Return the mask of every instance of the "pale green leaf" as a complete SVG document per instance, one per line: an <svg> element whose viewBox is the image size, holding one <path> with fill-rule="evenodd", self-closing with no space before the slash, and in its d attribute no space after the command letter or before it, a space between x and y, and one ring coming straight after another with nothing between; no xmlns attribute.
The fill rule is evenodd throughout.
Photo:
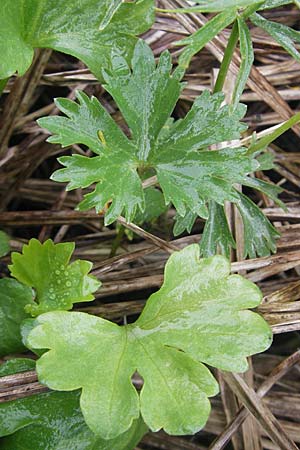
<svg viewBox="0 0 300 450"><path fill-rule="evenodd" d="M226 370L241 372L247 369L247 356L263 351L269 347L272 337L270 329L262 317L248 310L257 306L261 302L262 294L254 284L238 275L230 275L230 264L223 256L199 259L199 246L194 244L172 255L166 265L164 283L161 289L150 297L139 319L133 324L120 326L103 319L80 312L54 312L41 315L36 321L36 326L29 334L27 342L30 347L37 349L50 349L37 361L37 370L40 381L55 390L70 391L82 388L80 404L86 422L93 431L106 439L114 437L127 430L140 413L148 426L155 432L162 428L171 434L193 434L203 427L208 417L210 409L208 398L218 393L218 385L204 363ZM136 370L145 382L139 395L132 383L131 379Z"/></svg>
<svg viewBox="0 0 300 450"><path fill-rule="evenodd" d="M74 243L69 243L55 244L49 239L43 244L35 239L31 239L28 245L24 245L21 253L12 252L12 263L9 267L12 276L25 285L34 288L35 292L35 301L27 304L25 310L33 316L35 316L44 312L59 309L59 310L72 309L73 303L89 301L94 299L92 293L96 291L100 284L98 280L88 274L92 267L92 263L88 261L78 260L70 263L70 259L74 250Z"/></svg>
<svg viewBox="0 0 300 450"><path fill-rule="evenodd" d="M228 8L244 8L248 6L252 6L254 2L255 3L259 3L259 1L247 0L214 0L210 1L200 0L194 0L199 6L200 9L201 7L201 12L216 12L225 10ZM260 4L261 2L262 4L263 0L261 0Z"/></svg>
<svg viewBox="0 0 300 450"><path fill-rule="evenodd" d="M76 392L48 392L0 404L0 446L1 450L86 450L133 450L147 430L147 428L141 419L135 420L127 432L112 440L104 440L94 435L87 426L82 415L79 404L80 393ZM34 370L35 364L34 360L20 358L8 362L0 366L0 376L11 375L28 370Z"/></svg>
<svg viewBox="0 0 300 450"><path fill-rule="evenodd" d="M0 282L0 357L12 353L24 351L24 347L20 332L20 326L23 320L27 318L28 316L24 309L26 305L33 305L33 291L28 287L23 285L12 279L1 279Z"/></svg>
<svg viewBox="0 0 300 450"><path fill-rule="evenodd" d="M181 234L185 231L189 233L191 233L192 228L196 220L197 216L198 215L190 211L187 211L185 215L181 216L177 213L175 217L175 223L173 228L173 232L174 236L177 236Z"/></svg>
<svg viewBox="0 0 300 450"><path fill-rule="evenodd" d="M154 21L154 0L142 0L132 3L121 4L120 0L82 0L78 3L71 0L15 0L2 0L0 6L0 52L1 56L0 69L0 78L6 78L16 72L20 75L24 74L31 64L35 48L51 48L69 54L82 60L96 76L101 77L102 68L110 66L111 53L113 49L129 59L136 42L135 36L148 30Z"/></svg>

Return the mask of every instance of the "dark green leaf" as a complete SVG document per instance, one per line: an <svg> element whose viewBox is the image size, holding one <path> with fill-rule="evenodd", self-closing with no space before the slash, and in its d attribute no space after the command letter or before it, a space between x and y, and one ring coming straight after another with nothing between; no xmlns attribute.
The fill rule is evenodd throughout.
<svg viewBox="0 0 300 450"><path fill-rule="evenodd" d="M22 253L12 253L12 265L9 266L12 276L25 285L34 288L36 293L35 303L32 301L27 304L25 310L32 315L35 316L44 312L59 309L72 309L73 303L80 302L90 301L95 298L92 294L100 286L100 282L88 274L93 265L89 261L77 260L70 264L70 259L74 249L74 243L69 243L55 244L49 239L43 244L35 239L31 239L28 245L24 245Z"/></svg>
<svg viewBox="0 0 300 450"><path fill-rule="evenodd" d="M145 209L142 214L139 210L134 219L134 222L139 225L147 222L152 222L160 216L167 210L167 206L165 203L164 197L160 190L150 187L144 190L145 198Z"/></svg>
<svg viewBox="0 0 300 450"><path fill-rule="evenodd" d="M16 0L2 0L0 6L0 52L1 56L0 71L0 78L6 78L17 71L19 75L24 74L33 60L34 48L51 48L75 56L84 62L96 76L101 77L102 67L110 67L111 53L112 49L130 59L136 40L135 36L146 31L152 25L154 18L154 0L141 0L134 3L127 3L121 4L120 0L82 0L76 3L72 0Z"/></svg>
<svg viewBox="0 0 300 450"><path fill-rule="evenodd" d="M41 315L36 321L36 326L29 334L27 342L32 348L49 349L37 362L37 370L40 381L55 390L75 390L82 387L81 406L86 422L94 432L105 438L116 436L128 429L133 419L138 417L140 412L147 425L154 431L164 428L170 434L191 434L203 427L208 417L210 409L208 398L218 393L218 385L203 362L222 369L239 372L247 370L247 356L264 350L269 347L272 339L270 328L261 316L246 309L255 307L261 302L262 294L254 284L238 275L230 275L230 264L223 256L199 259L199 246L194 244L171 256L166 266L164 283L160 290L151 296L138 320L133 324L120 326L98 317L78 312L54 312ZM137 371L145 382L139 396L132 383L131 377Z"/></svg>
<svg viewBox="0 0 300 450"><path fill-rule="evenodd" d="M34 360L27 358L14 358L16 359L11 359L0 365L0 376L2 377L28 371L35 370L36 363ZM0 447L1 449L1 445L0 443Z"/></svg>
<svg viewBox="0 0 300 450"><path fill-rule="evenodd" d="M236 248L235 242L231 233L223 207L212 200L209 205L209 216L204 228L200 244L200 253L205 257L213 256L215 254L220 253L225 255L229 257L231 248Z"/></svg>
<svg viewBox="0 0 300 450"><path fill-rule="evenodd" d="M255 13L250 16L251 21L257 26L263 29L269 34L292 56L298 61L300 61L300 54L296 48L294 42L300 43L300 32L293 29L285 25L275 22L270 21L264 18L260 14Z"/></svg>
<svg viewBox="0 0 300 450"><path fill-rule="evenodd" d="M247 197L243 194L239 192L240 199L237 205L242 217L244 225L244 257L255 258L256 254L262 257L267 256L272 252L276 252L275 240L281 236L269 221L255 204Z"/></svg>
<svg viewBox="0 0 300 450"><path fill-rule="evenodd" d="M0 357L12 353L24 351L24 346L22 342L20 331L20 326L23 320L29 316L25 311L25 305L33 305L33 291L28 287L23 285L12 279L1 279L0 282Z"/></svg>
<svg viewBox="0 0 300 450"><path fill-rule="evenodd" d="M0 446L1 450L103 450L133 450L147 430L147 428L141 419L135 420L129 430L115 439L106 441L94 435L86 425L79 406L80 392L49 392L0 404ZM16 372L11 372L7 362L4 368L0 367L0 374L4 376L25 370L32 370L35 366L35 361L22 359L21 362L14 360L14 364L19 367Z"/></svg>
<svg viewBox="0 0 300 450"><path fill-rule="evenodd" d="M0 230L0 257L5 256L8 252L9 254L10 249L9 236L4 232Z"/></svg>
<svg viewBox="0 0 300 450"><path fill-rule="evenodd" d="M177 236L181 234L185 231L189 232L190 233L198 215L190 211L187 211L185 215L181 216L177 213L175 217L175 222L173 230L174 236Z"/></svg>

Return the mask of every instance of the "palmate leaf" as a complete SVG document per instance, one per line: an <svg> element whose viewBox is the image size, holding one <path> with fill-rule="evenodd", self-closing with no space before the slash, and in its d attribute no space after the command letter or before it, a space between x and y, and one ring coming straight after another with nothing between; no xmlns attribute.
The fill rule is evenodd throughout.
<svg viewBox="0 0 300 450"><path fill-rule="evenodd" d="M247 369L247 356L263 351L270 346L272 338L271 331L262 317L248 310L260 304L262 294L255 285L238 275L230 275L230 264L223 256L199 259L199 246L194 244L172 255L166 265L164 283L161 289L150 297L140 317L134 324L119 326L106 320L80 312L56 312L43 314L35 321L36 325L27 336L27 344L33 349L50 349L36 362L39 380L54 390L71 391L82 388L80 403L83 414L88 425L95 433L107 439L126 431L141 412L144 421L154 431L164 428L170 434L191 434L203 427L208 417L210 409L208 398L218 392L218 384L203 362L224 370L240 372ZM145 382L139 396L132 384L131 377L137 371Z"/></svg>
<svg viewBox="0 0 300 450"><path fill-rule="evenodd" d="M121 0L82 0L76 3L72 0L19 0L2 0L0 4L0 51L1 55L0 70L0 79L8 77L17 71L20 76L28 69L32 61L35 48L51 48L75 56L84 62L97 77L101 77L101 69L110 63L112 49L129 59L136 42L136 36L148 30L154 21L154 0L142 0L132 3L121 3Z"/></svg>
<svg viewBox="0 0 300 450"><path fill-rule="evenodd" d="M74 249L74 243L69 243L55 244L49 239L43 244L35 239L31 239L28 245L24 245L22 253L12 253L12 263L9 267L12 276L25 285L23 289L27 286L34 288L36 294L34 301L29 302L25 305L23 300L22 305L27 313L35 316L44 312L55 310L70 310L75 302L82 302L94 300L92 293L96 291L100 284L98 280L88 274L92 267L92 262L81 260L76 260L70 264L70 259ZM20 299L18 295L16 302Z"/></svg>
<svg viewBox="0 0 300 450"><path fill-rule="evenodd" d="M104 440L93 434L86 424L82 415L79 404L80 392L49 392L0 404L0 450L64 450L68 449L77 450L133 450L147 430L147 428L141 419L135 420L127 432L112 440ZM28 359L14 359L0 366L0 376L11 375L28 370L34 370L35 362Z"/></svg>
<svg viewBox="0 0 300 450"><path fill-rule="evenodd" d="M171 57L167 51L162 54L156 67L152 52L144 41L140 41L135 48L131 69L120 55L114 56L111 70L104 73L105 87L117 103L130 129L130 137L126 136L99 102L94 98L89 99L86 94L78 92L78 104L69 100L59 99L55 102L65 116L42 118L37 122L52 133L48 141L66 146L77 143L87 145L97 156L90 158L80 155L66 156L58 159L65 167L55 172L51 177L58 182L68 182L67 189L94 187L93 191L87 194L77 208L84 210L95 207L96 211L106 211L105 223L110 224L124 213L127 221L131 221L145 210L145 200L142 188L142 174L149 169L156 173L166 204L173 203L180 217L199 215L206 219L209 215L207 204L212 200L223 206L225 201L238 202L239 196L234 188L234 183L245 184L249 174L261 168L255 153L247 153L246 149L225 149L214 151L208 150L211 145L238 138L246 126L239 121L245 115L245 106L237 104L234 109L223 105L224 96L220 93L213 95L206 91L198 97L185 117L174 121L170 117L182 88L177 71L171 73ZM245 50L247 68L250 53ZM247 31L242 46L247 44ZM241 85L246 81L241 78ZM177 232L183 227L178 227Z"/></svg>

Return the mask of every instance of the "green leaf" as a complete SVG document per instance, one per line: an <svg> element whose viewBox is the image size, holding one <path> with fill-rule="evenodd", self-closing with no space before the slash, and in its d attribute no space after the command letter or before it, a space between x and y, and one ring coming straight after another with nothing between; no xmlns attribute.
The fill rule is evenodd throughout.
<svg viewBox="0 0 300 450"><path fill-rule="evenodd" d="M225 10L228 8L244 8L248 6L252 6L255 2L252 0L214 0L207 2L209 1L201 0L194 0L199 6L201 8L201 12L216 12ZM256 3L260 3L257 0Z"/></svg>
<svg viewBox="0 0 300 450"><path fill-rule="evenodd" d="M290 0L268 0L264 2L259 9L263 10L264 9L269 9L278 7L283 6L294 2Z"/></svg>
<svg viewBox="0 0 300 450"><path fill-rule="evenodd" d="M177 213L175 217L175 222L174 226L173 231L174 236L177 236L181 234L186 230L189 234L190 233L198 215L190 211L187 211L185 215L181 216Z"/></svg>
<svg viewBox="0 0 300 450"><path fill-rule="evenodd" d="M274 38L286 51L298 61L300 61L300 55L299 51L295 48L294 42L300 43L300 32L293 29L285 25L275 22L270 21L264 18L260 14L255 13L250 16L251 21L257 26L261 28Z"/></svg>
<svg viewBox="0 0 300 450"><path fill-rule="evenodd" d="M238 122L245 112L245 106L239 105L233 113L229 114L228 106L222 106L223 94L217 94L212 96L207 92L197 99L192 108L185 118L172 123L168 121L168 116L172 112L181 89L179 81L170 74L170 54L163 53L156 68L152 53L144 41L139 41L135 50L131 72L123 59L119 57L115 59L112 73L105 75L107 89L118 104L132 131L132 138L128 139L117 126L96 99L89 100L84 94L79 94L79 106L67 100L56 102L69 118L55 117L40 119L39 124L49 129L54 135L50 141L64 145L72 143L92 144L91 149L100 156L92 158L76 155L59 159L66 167L54 173L52 179L62 182L69 181L68 189L88 186L97 181L96 190L86 196L78 209L87 209L95 207L98 212L104 209L108 201L113 201L106 215L106 224L113 222L125 210L126 220L133 220L138 207L142 212L144 208L144 199L140 178L137 172L137 168L151 167L156 170L167 203L172 200L180 215L185 215L186 207L194 200L192 211L206 217L206 200L215 196L217 201L223 203L225 199L233 201L237 197L232 187L233 183L242 181L244 175L253 171L258 166L253 158L246 158L243 150L223 150L219 152L197 152L212 144L239 137L246 126ZM165 132L164 125L168 122L168 133ZM85 124L88 120L90 129Z"/></svg>
<svg viewBox="0 0 300 450"><path fill-rule="evenodd" d="M82 415L79 404L80 393L76 392L49 392L0 404L0 450L63 450L67 449L78 450L133 450L147 430L147 428L141 419L135 420L127 432L112 440L104 440L94 435L87 426ZM9 375L26 370L31 370L36 366L33 360L17 359L12 361L17 370L12 372L12 365L10 361L0 367L1 376Z"/></svg>
<svg viewBox="0 0 300 450"><path fill-rule="evenodd" d="M164 428L170 434L192 434L203 427L208 417L210 409L208 398L218 393L218 385L204 363L226 370L239 372L247 370L247 356L263 351L269 347L272 337L270 329L263 318L247 309L256 307L261 302L262 294L254 284L238 275L230 275L230 264L223 256L199 259L199 246L194 244L172 255L166 265L164 283L161 289L150 297L139 319L133 324L120 326L103 319L80 312L54 312L41 315L36 321L36 325L27 338L28 345L33 348L50 349L37 361L37 370L40 381L55 390L70 391L82 388L80 405L87 424L94 432L107 439L118 435L129 428L133 420L141 414L147 425L154 431ZM137 371L145 381L139 396L132 384L131 377Z"/></svg>
<svg viewBox="0 0 300 450"><path fill-rule="evenodd" d="M164 197L160 190L150 187L144 190L145 198L145 209L142 214L139 210L134 218L134 222L139 225L147 222L152 222L160 216L166 211L168 207L165 203Z"/></svg>
<svg viewBox="0 0 300 450"><path fill-rule="evenodd" d="M223 207L212 200L209 205L209 216L204 228L200 244L200 253L205 257L213 256L219 252L225 255L229 258L231 248L236 248L235 242L231 233Z"/></svg>
<svg viewBox="0 0 300 450"><path fill-rule="evenodd" d="M24 309L26 305L33 305L33 291L28 287L23 285L12 279L1 279L0 282L0 357L12 353L24 351L24 345L22 344L22 340L20 332L20 326L23 320L29 316Z"/></svg>
<svg viewBox="0 0 300 450"><path fill-rule="evenodd" d="M26 358L16 358L14 359L8 360L4 363L0 365L0 375L1 377L15 374L32 370L36 370L35 369L36 364L34 360Z"/></svg>
<svg viewBox="0 0 300 450"><path fill-rule="evenodd" d="M0 230L0 257L5 256L8 252L9 254L10 249L9 236L4 232Z"/></svg>
<svg viewBox="0 0 300 450"><path fill-rule="evenodd" d="M125 3L121 4L120 0L82 0L76 3L72 0L42 0L2 0L0 8L0 51L1 55L0 72L0 79L9 77L17 71L19 75L23 75L29 67L32 61L35 48L51 48L71 55L83 61L97 77L101 77L102 67L110 67L111 51L118 52L127 58L131 57L136 41L135 35L141 34L150 28L154 20L154 0L142 0L132 3Z"/></svg>
<svg viewBox="0 0 300 450"><path fill-rule="evenodd" d="M239 192L240 199L237 206L242 217L244 226L244 257L255 258L256 254L261 257L268 256L271 252L275 253L276 251L275 239L279 238L281 236L256 205L247 197L243 194Z"/></svg>
<svg viewBox="0 0 300 450"><path fill-rule="evenodd" d="M233 96L232 101L232 108L235 109L243 92L247 82L254 60L254 54L251 37L249 30L245 22L241 17L237 19L238 24L240 45L241 62L238 74L234 88Z"/></svg>
<svg viewBox="0 0 300 450"><path fill-rule="evenodd" d="M185 45L187 46L183 51L179 58L178 62L179 68L177 69L182 77L184 72L189 65L192 57L197 53L210 41L220 32L225 28L231 24L236 18L236 11L235 7L230 9L227 9L210 20L203 26L197 31L188 37L179 41L174 45Z"/></svg>
<svg viewBox="0 0 300 450"><path fill-rule="evenodd" d="M92 262L81 260L76 260L70 264L70 259L74 249L74 243L69 243L55 244L49 239L43 244L35 239L31 239L28 245L24 245L21 253L12 253L12 263L9 267L12 276L25 285L34 288L36 295L35 302L31 302L26 305L25 310L32 315L35 316L44 312L59 309L59 310L72 309L73 303L89 301L94 299L92 293L96 291L100 284L98 280L88 274L92 267Z"/></svg>

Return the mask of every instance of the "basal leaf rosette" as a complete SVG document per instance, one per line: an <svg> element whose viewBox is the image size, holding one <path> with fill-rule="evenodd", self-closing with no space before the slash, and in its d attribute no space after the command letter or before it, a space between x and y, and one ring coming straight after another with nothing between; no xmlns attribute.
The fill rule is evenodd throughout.
<svg viewBox="0 0 300 450"><path fill-rule="evenodd" d="M35 326L28 336L27 343L33 349L48 349L36 363L39 380L54 390L67 391L82 389L80 404L85 420L93 432L106 439L110 439L126 431L140 414L151 430L156 431L162 428L168 433L177 435L192 434L201 429L205 424L210 412L210 404L208 398L218 393L218 383L204 363L223 370L238 372L247 370L247 357L267 349L271 345L272 337L270 328L261 316L248 309L256 307L261 301L262 295L259 289L251 282L238 275L230 275L230 263L223 255L200 259L198 245L194 244L172 255L166 265L164 283L160 290L150 297L141 315L135 323L124 326L120 326L98 317L78 312L64 312L60 311L43 314L36 319ZM132 376L137 371L145 381L139 394L132 383Z"/></svg>

